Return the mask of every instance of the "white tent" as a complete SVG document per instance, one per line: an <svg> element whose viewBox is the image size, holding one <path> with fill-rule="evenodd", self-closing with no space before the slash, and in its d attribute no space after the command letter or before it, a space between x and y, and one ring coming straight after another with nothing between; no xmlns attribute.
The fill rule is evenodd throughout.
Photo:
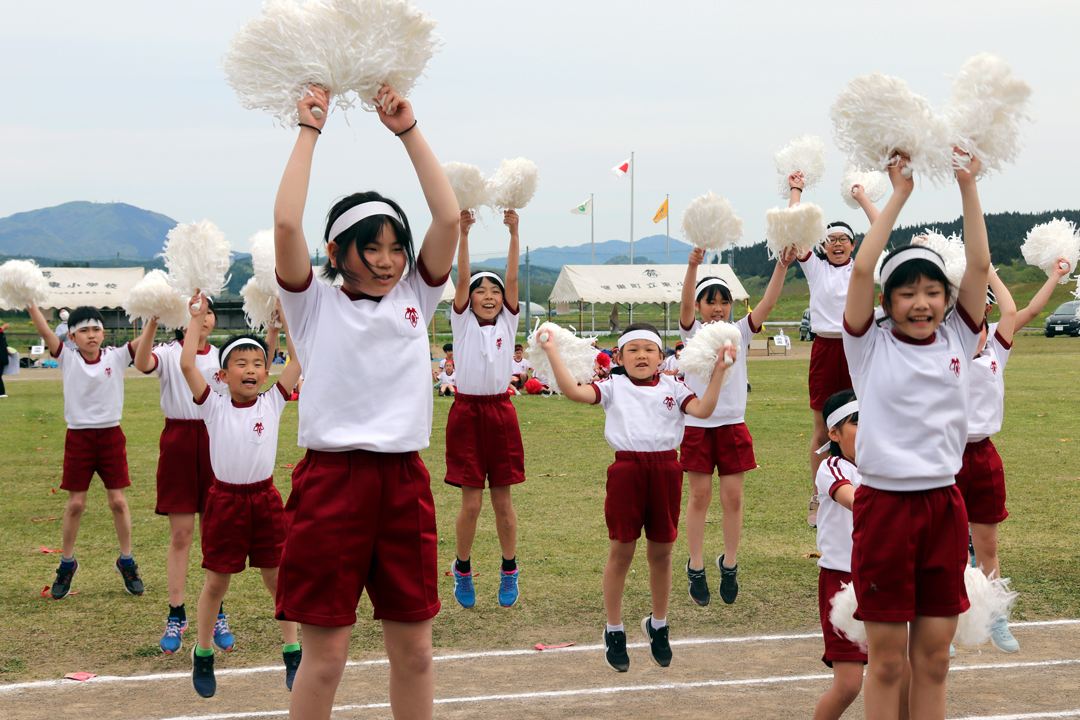
<svg viewBox="0 0 1080 720"><path fill-rule="evenodd" d="M664 303L680 302L687 265L564 265L548 299L549 303ZM734 300L746 300L749 296L730 267L725 264L703 264L698 267L697 278L720 277L730 286Z"/></svg>
<svg viewBox="0 0 1080 720"><path fill-rule="evenodd" d="M130 290L144 276L144 267L116 268L64 268L42 268L43 273L48 281L50 288L49 300L40 307L45 309L67 307L72 308L84 305L102 308L119 307L126 298ZM6 305L0 300L0 309L12 309Z"/></svg>

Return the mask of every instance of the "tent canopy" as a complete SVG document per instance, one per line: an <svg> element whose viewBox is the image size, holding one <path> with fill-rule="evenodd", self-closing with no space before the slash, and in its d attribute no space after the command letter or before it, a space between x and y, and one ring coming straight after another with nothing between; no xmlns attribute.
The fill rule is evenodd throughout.
<svg viewBox="0 0 1080 720"><path fill-rule="evenodd" d="M144 276L144 267L114 268L40 268L50 286L49 300L40 306L45 309L66 307L89 306L100 308L110 308L119 307L127 297L131 289ZM4 303L0 300L0 309L10 309Z"/></svg>
<svg viewBox="0 0 1080 720"><path fill-rule="evenodd" d="M550 303L575 303L580 301L594 303L671 303L680 301L687 266L683 264L670 265L564 265L549 297ZM720 277L730 286L734 300L746 300L749 296L730 267L725 264L703 264L698 267L698 280L707 277Z"/></svg>

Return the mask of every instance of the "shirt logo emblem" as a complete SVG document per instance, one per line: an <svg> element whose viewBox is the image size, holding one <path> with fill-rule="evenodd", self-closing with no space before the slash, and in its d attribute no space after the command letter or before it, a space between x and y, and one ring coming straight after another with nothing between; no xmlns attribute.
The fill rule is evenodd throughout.
<svg viewBox="0 0 1080 720"><path fill-rule="evenodd" d="M405 318L410 321L413 327L417 326L418 317L418 313L415 308L409 307L405 313Z"/></svg>
<svg viewBox="0 0 1080 720"><path fill-rule="evenodd" d="M960 374L960 362L958 358L953 358L950 362L949 369L953 371L955 375L959 378Z"/></svg>
<svg viewBox="0 0 1080 720"><path fill-rule="evenodd" d="M252 429L257 433L257 435L261 437L261 435L264 430L264 426L261 422L257 422Z"/></svg>
<svg viewBox="0 0 1080 720"><path fill-rule="evenodd" d="M674 407L675 403L674 399L669 396L664 399L663 403L669 411Z"/></svg>
<svg viewBox="0 0 1080 720"><path fill-rule="evenodd" d="M502 343L502 339L501 337L496 339L496 347L497 349L501 349Z"/></svg>
<svg viewBox="0 0 1080 720"><path fill-rule="evenodd" d="M112 373L112 369L110 368L105 368L105 372L107 376L107 377L111 378Z"/></svg>
<svg viewBox="0 0 1080 720"><path fill-rule="evenodd" d="M213 374L213 379L217 382L222 384L226 383L224 372L224 370L219 370Z"/></svg>
<svg viewBox="0 0 1080 720"><path fill-rule="evenodd" d="M992 361L990 366L992 371L992 373L996 375L997 368L997 364L996 361Z"/></svg>

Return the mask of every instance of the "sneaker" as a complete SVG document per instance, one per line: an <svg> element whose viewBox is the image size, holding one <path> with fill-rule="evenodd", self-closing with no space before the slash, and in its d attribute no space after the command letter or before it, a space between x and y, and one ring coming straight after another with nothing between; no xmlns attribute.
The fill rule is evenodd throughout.
<svg viewBox="0 0 1080 720"><path fill-rule="evenodd" d="M302 656L302 649L288 652L283 652L283 659L286 671L286 685L291 693L295 676L301 662Z"/></svg>
<svg viewBox="0 0 1080 720"><path fill-rule="evenodd" d="M51 590L51 595L53 599L58 600L65 598L69 593L72 579L74 575L79 569L79 564L76 559L74 564L71 568L66 568L61 565L56 572L56 578Z"/></svg>
<svg viewBox="0 0 1080 720"><path fill-rule="evenodd" d="M174 654L180 650L182 646L182 635L186 630L188 626L187 620L181 621L178 618L170 617L167 620L166 629L159 643L160 648L164 654L170 655Z"/></svg>
<svg viewBox="0 0 1080 720"><path fill-rule="evenodd" d="M220 612L215 623L213 635L213 644L223 651L231 651L235 646L235 638L229 628L227 621L227 614Z"/></svg>
<svg viewBox="0 0 1080 720"><path fill-rule="evenodd" d="M690 569L688 559L686 567L686 571L689 587L689 597L699 606L704 607L710 604L711 596L707 580L705 569L697 570Z"/></svg>
<svg viewBox="0 0 1080 720"><path fill-rule="evenodd" d="M192 674L193 685L197 693L204 698L213 697L216 691L216 679L214 673L214 655L201 657L196 654L197 643L192 652L192 661L193 665Z"/></svg>
<svg viewBox="0 0 1080 720"><path fill-rule="evenodd" d="M973 545L973 541L972 537L969 531L969 550L970 564L973 568L977 567L976 563L975 552Z"/></svg>
<svg viewBox="0 0 1080 720"><path fill-rule="evenodd" d="M463 608L469 609L475 606L475 593L472 580L472 573L462 574L457 571L456 560L452 562L451 568L454 581L454 586L453 593L456 600Z"/></svg>
<svg viewBox="0 0 1080 720"><path fill-rule="evenodd" d="M502 571L500 587L498 593L498 599L501 606L505 608L512 607L517 601L519 595L518 584L518 571L516 568L513 572L509 573Z"/></svg>
<svg viewBox="0 0 1080 720"><path fill-rule="evenodd" d="M138 571L138 566L134 561L129 564L121 564L119 559L113 564L117 572L122 576L125 590L128 594L140 596L144 593L144 586Z"/></svg>
<svg viewBox="0 0 1080 720"><path fill-rule="evenodd" d="M669 635L667 626L657 629L651 625L652 614L642 619L641 627L645 637L649 640L650 644L651 657L656 664L661 667L669 667L672 657L672 653L668 638Z"/></svg>
<svg viewBox="0 0 1080 720"><path fill-rule="evenodd" d="M816 528L817 524L817 517L819 505L818 494L812 494L809 504L809 510L807 518L808 525L813 528Z"/></svg>
<svg viewBox="0 0 1080 720"><path fill-rule="evenodd" d="M730 568L723 566L724 554L718 557L716 562L721 574L721 578L718 591L724 603L729 604L733 604L738 596L737 566Z"/></svg>
<svg viewBox="0 0 1080 720"><path fill-rule="evenodd" d="M630 662L626 649L626 635L624 631L609 632L605 629L603 640L606 649L605 656L605 661L607 665L618 672L627 672L629 668Z"/></svg>
<svg viewBox="0 0 1080 720"><path fill-rule="evenodd" d="M1010 653L1014 653L1019 651L1019 645L1009 630L1006 616L1000 616L991 623L990 628L990 637L993 645L1003 652Z"/></svg>
<svg viewBox="0 0 1080 720"><path fill-rule="evenodd" d="M949 655L950 659L955 658L957 654L956 651L955 646L951 643L950 642L949 651Z"/></svg>

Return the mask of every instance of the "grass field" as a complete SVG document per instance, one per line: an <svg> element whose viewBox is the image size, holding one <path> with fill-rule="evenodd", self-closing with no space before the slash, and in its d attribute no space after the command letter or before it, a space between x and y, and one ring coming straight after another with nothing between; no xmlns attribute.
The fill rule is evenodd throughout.
<svg viewBox="0 0 1080 720"><path fill-rule="evenodd" d="M114 674L184 670L191 662L184 654L167 658L156 648L167 610L165 586L166 519L153 515L158 435L163 425L154 378L127 382L124 422L133 487L129 489L135 551L148 590L142 598L127 596L112 566L118 551L102 485L93 485L76 552L83 566L72 587L79 592L59 603L39 596L51 582L59 556L40 552L60 543L60 518L67 495L59 490L65 428L60 381L12 381L3 404L4 441L0 446L0 528L0 682L55 677L77 670ZM499 552L489 507L481 517L473 557L478 595L477 607L466 612L454 604L447 577L441 589L444 608L433 624L437 648L529 647L537 642L597 642L603 622L600 581L608 543L603 514L605 469L614 455L603 439L604 411L556 398L516 398L526 453L527 482L513 491L518 517L522 597L515 609L500 609L495 598ZM1079 344L1074 340L1021 337L1008 366L1005 430L995 439L1005 462L1011 516L1001 527L1001 564L1020 594L1014 619L1080 618L1080 409L1076 404ZM814 630L817 620L815 561L805 556L815 550L815 532L807 526L809 417L805 360L751 361L747 416L760 468L747 474L738 602L699 609L686 596L683 576L676 570L671 613L672 637L732 635L757 631ZM225 605L238 640L237 649L218 662L226 668L280 661L280 639L271 600L254 570L235 578ZM422 454L431 474L437 507L441 567L448 567L454 553L454 524L460 493L444 483L443 439L450 400L436 399L432 446ZM289 405L282 423L276 481L284 496L289 492L291 466L303 455L295 445L296 405ZM640 553L628 582L624 606L626 622L633 623L648 612L647 567ZM364 598L353 637L353 654L381 649L381 635ZM719 503L714 501L706 542L706 556L721 552ZM191 618L202 578L196 546L186 587ZM678 540L675 567L686 562L685 540ZM194 626L186 634L186 648L194 641Z"/></svg>

